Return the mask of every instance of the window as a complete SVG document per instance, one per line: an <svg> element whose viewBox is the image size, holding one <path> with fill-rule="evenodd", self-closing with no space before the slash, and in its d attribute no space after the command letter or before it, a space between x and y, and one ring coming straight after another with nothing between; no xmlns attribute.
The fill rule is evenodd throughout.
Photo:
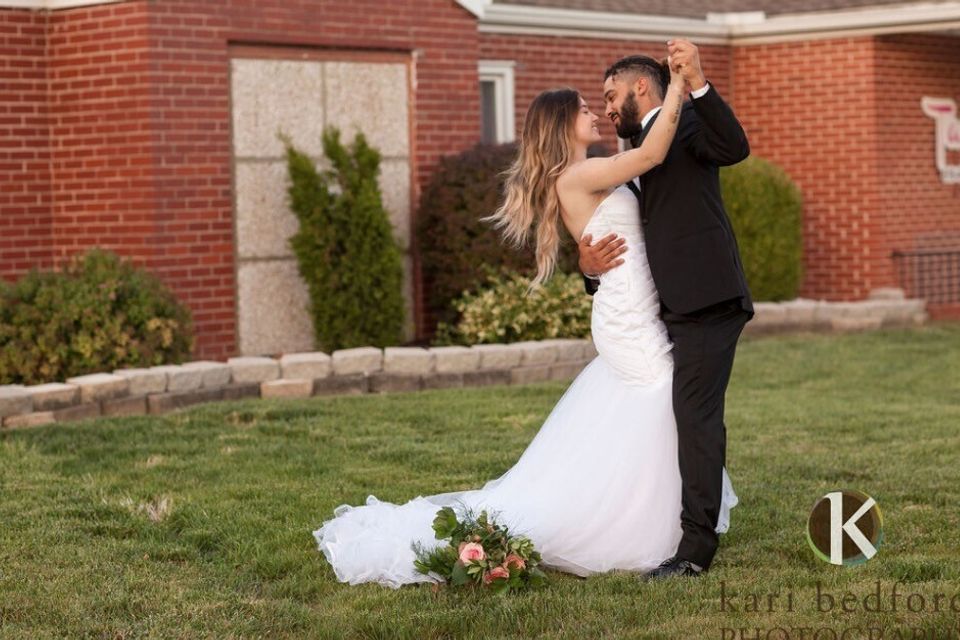
<svg viewBox="0 0 960 640"><path fill-rule="evenodd" d="M478 68L479 72L482 126L481 141L485 143L502 143L515 140L514 97L514 61L481 61Z"/></svg>

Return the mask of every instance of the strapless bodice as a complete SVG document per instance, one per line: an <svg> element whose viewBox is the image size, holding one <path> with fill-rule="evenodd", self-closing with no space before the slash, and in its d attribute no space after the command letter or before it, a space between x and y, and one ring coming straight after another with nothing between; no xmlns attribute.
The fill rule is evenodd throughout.
<svg viewBox="0 0 960 640"><path fill-rule="evenodd" d="M601 275L599 290L594 294L591 326L594 342L600 355L605 358L623 379L632 384L650 384L665 375L672 375L671 344L665 327L660 318L660 300L649 268L639 211L639 203L629 188L622 186L616 189L599 204L584 229L584 234L589 233L593 235L594 242L613 232L625 238L628 251L621 256L625 263Z"/></svg>

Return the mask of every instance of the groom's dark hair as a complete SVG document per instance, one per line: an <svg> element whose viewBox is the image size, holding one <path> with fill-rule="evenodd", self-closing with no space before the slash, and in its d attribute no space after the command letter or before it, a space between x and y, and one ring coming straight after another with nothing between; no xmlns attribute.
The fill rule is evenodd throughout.
<svg viewBox="0 0 960 640"><path fill-rule="evenodd" d="M670 73L666 61L658 61L650 57L642 55L635 55L622 58L609 67L605 72L604 80L614 76L618 76L625 73L642 75L648 78L658 90L661 100L665 96L670 79Z"/></svg>

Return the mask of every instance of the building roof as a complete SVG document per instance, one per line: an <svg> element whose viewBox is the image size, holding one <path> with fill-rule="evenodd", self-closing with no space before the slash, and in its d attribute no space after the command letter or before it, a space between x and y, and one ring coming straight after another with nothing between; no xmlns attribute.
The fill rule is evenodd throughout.
<svg viewBox="0 0 960 640"><path fill-rule="evenodd" d="M494 33L646 40L675 37L681 33L701 44L743 44L904 33L936 33L960 36L960 0L922 0L913 2L900 0L712 0L709 4L692 0L455 0L479 18L480 32Z"/></svg>
<svg viewBox="0 0 960 640"><path fill-rule="evenodd" d="M851 10L869 7L887 7L904 6L905 10L922 3L899 0L713 0L706 2L695 0L495 0L497 4L533 6L547 8L663 16L703 19L710 13L764 12L768 16L791 14ZM925 2L921 4L949 4L953 3Z"/></svg>

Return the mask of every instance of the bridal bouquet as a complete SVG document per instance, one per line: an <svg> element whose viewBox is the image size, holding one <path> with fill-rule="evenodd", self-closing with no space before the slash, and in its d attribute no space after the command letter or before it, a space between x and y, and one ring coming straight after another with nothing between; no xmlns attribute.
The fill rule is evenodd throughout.
<svg viewBox="0 0 960 640"><path fill-rule="evenodd" d="M509 590L540 586L547 577L538 567L541 557L535 549L531 540L522 536L512 536L506 527L491 522L485 510L477 518L468 510L461 521L451 507L445 507L438 511L432 526L438 540L449 538L449 543L428 551L416 542L413 547L417 557L415 563L416 569L423 574L435 573L454 585L482 585L490 588L496 593L505 593Z"/></svg>

